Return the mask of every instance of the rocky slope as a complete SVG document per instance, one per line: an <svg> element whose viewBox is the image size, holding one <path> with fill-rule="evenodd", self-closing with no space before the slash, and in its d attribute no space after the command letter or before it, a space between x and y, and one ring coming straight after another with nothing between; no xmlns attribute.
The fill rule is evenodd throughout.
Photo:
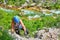
<svg viewBox="0 0 60 40"><path fill-rule="evenodd" d="M15 33L12 34L10 30L9 33L14 39L15 40L58 40L58 35L60 35L60 29L54 28L50 28L46 29L40 30L36 32L34 37L36 38L28 37L30 38L28 38L20 36Z"/></svg>

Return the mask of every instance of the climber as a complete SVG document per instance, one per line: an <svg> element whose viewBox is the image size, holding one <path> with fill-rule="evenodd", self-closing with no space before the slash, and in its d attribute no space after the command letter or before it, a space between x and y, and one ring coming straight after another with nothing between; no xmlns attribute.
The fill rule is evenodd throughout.
<svg viewBox="0 0 60 40"><path fill-rule="evenodd" d="M25 35L29 34L28 33L28 31L22 21L18 16L14 16L12 19L12 24L11 22L12 30L13 34L15 31L15 33L20 35L20 30L23 30Z"/></svg>

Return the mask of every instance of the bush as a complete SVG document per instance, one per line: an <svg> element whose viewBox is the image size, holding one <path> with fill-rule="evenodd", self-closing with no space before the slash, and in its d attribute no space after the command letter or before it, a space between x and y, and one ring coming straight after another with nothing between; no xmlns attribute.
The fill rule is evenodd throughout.
<svg viewBox="0 0 60 40"><path fill-rule="evenodd" d="M11 34L10 36L6 30L1 31L0 29L0 40L13 40L13 37L12 39Z"/></svg>

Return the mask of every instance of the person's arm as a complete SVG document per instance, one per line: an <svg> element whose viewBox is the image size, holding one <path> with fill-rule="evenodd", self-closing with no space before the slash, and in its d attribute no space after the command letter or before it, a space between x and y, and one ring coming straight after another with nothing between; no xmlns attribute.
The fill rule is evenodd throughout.
<svg viewBox="0 0 60 40"><path fill-rule="evenodd" d="M20 18L20 22L24 30L24 32L26 32L26 28L21 19Z"/></svg>
<svg viewBox="0 0 60 40"><path fill-rule="evenodd" d="M12 32L14 32L14 22L13 21L11 22Z"/></svg>

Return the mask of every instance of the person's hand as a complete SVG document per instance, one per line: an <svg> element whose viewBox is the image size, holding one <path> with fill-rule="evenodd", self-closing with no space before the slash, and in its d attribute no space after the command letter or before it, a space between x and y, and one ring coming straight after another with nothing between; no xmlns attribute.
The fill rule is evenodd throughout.
<svg viewBox="0 0 60 40"><path fill-rule="evenodd" d="M14 32L13 28L11 33L13 34Z"/></svg>
<svg viewBox="0 0 60 40"><path fill-rule="evenodd" d="M26 28L25 35L28 35L29 33L29 32Z"/></svg>
<svg viewBox="0 0 60 40"><path fill-rule="evenodd" d="M27 32L24 32L25 35L27 35Z"/></svg>

